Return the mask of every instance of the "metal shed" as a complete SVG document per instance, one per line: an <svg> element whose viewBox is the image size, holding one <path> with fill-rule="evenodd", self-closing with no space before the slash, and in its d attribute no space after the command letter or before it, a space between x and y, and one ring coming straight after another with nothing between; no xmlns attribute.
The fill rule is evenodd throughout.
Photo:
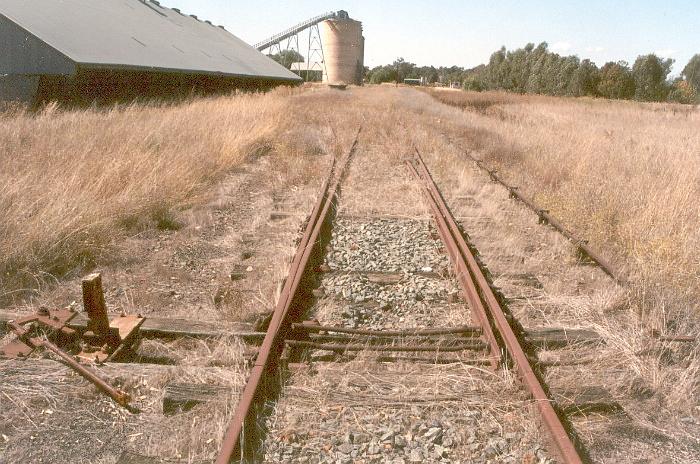
<svg viewBox="0 0 700 464"><path fill-rule="evenodd" d="M149 96L195 89L204 91L240 87L258 88L301 81L299 77L219 26L162 6L152 0L0 0L0 100L17 99L28 101L36 99L107 99L125 96Z"/></svg>

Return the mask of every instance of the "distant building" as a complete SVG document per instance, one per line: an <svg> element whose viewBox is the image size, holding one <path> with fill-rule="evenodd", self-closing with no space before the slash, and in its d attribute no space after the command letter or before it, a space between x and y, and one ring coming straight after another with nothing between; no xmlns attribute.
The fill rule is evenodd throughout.
<svg viewBox="0 0 700 464"><path fill-rule="evenodd" d="M405 78L404 80L404 84L409 85L419 86L424 85L423 82L423 78Z"/></svg>
<svg viewBox="0 0 700 464"><path fill-rule="evenodd" d="M262 54L223 28L173 9L164 8L156 0L0 0L0 100L17 100L32 102L49 100L84 101L102 101L138 97L166 96L194 91L213 92L236 88L260 88L302 82L298 76Z"/></svg>

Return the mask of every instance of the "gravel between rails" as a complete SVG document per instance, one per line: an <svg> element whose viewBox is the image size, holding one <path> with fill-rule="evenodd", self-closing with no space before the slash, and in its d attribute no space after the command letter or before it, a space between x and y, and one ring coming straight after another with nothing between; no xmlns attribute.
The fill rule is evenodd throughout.
<svg viewBox="0 0 700 464"><path fill-rule="evenodd" d="M315 350L310 353L310 360L333 359L337 362L313 362L309 368L293 373L267 422L268 433L264 446L264 462L293 462L317 464L382 463L550 463L537 430L529 416L529 402L508 372L493 373L466 363L467 358L479 356L467 352L448 364L378 363L368 351L347 362L345 357L333 357L330 352ZM315 294L321 297L309 316L322 324L376 330L471 325L470 311L461 298L457 281L449 274L450 264L433 225L423 220L377 218L354 220L340 217L335 223L324 266L325 273Z"/></svg>
<svg viewBox="0 0 700 464"><path fill-rule="evenodd" d="M531 431L523 429L522 424L527 422L527 403L518 387L491 373L457 364L443 366L381 365L360 360L344 365L332 364L314 365L314 373L304 372L294 376L277 405L275 414L268 423L270 433L265 448L265 462L334 463L348 464L353 463L547 463L551 462Z"/></svg>
<svg viewBox="0 0 700 464"><path fill-rule="evenodd" d="M449 258L439 250L442 248L436 229L428 221L377 218L364 221L352 221L341 217L336 221L327 257L327 264L333 270L357 271L418 272L428 269L435 271L448 268Z"/></svg>
<svg viewBox="0 0 700 464"><path fill-rule="evenodd" d="M460 301L459 289L455 280L448 276L449 260L441 251L441 245L434 227L426 221L414 220L398 220L381 218L356 221L340 218L336 223L326 259L327 268L333 272L325 274L321 283L322 294L326 297L317 308L315 316L324 324L377 330L393 328L410 328L465 324L469 322L468 312ZM374 279L366 273L392 273L393 280Z"/></svg>

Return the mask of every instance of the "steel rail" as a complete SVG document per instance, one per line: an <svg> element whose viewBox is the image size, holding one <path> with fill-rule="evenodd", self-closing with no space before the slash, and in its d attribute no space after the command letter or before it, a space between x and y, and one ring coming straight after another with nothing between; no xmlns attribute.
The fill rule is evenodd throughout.
<svg viewBox="0 0 700 464"><path fill-rule="evenodd" d="M478 296L478 292L472 280L464 259L460 257L460 253L458 245L450 233L450 229L445 217L441 214L438 206L435 202L430 201L429 190L425 189L424 193L431 209L436 220L439 234L446 247L449 256L455 268L456 277L461 286L463 295L468 303L471 310L481 327L483 336L490 349L489 356L491 360L491 366L494 370L501 364L501 348L491 326L483 303ZM420 175L413 164L409 161L407 161L408 168L416 178L421 179Z"/></svg>
<svg viewBox="0 0 700 464"><path fill-rule="evenodd" d="M459 248L458 260L462 262L468 267L471 281L475 281L479 288L477 295L484 300L489 311L490 320L485 323L490 327L491 321L504 345L505 351L514 364L521 380L534 400L543 424L547 431L558 457L566 464L582 464L582 459L555 410L549 397L545 391L517 337L508 322L507 318L481 269L466 242L420 154L416 148L414 159L407 162L415 176L422 182L433 211L437 211L436 220L449 223L449 233L446 242L454 242Z"/></svg>
<svg viewBox="0 0 700 464"><path fill-rule="evenodd" d="M525 196L520 192L518 187L510 186L498 175L496 170L491 170L486 167L481 160L474 157L469 153L465 153L469 158L476 163L478 167L486 172L494 182L499 184L507 189L511 197L520 201L537 214L541 223L550 225L563 235L574 244L580 252L592 260L609 276L619 284L623 286L627 284L627 279L620 274L607 260L589 246L586 240L580 239L563 224L546 210L539 207L530 199Z"/></svg>
<svg viewBox="0 0 700 464"><path fill-rule="evenodd" d="M322 188L320 197L316 203L290 266L290 270L277 303L269 326L246 384L242 392L232 419L223 438L221 448L216 460L216 464L227 464L235 459L244 460L254 455L253 445L256 437L254 431L246 429L256 427L254 407L270 393L270 389L262 383L264 379L275 374L284 345L285 335L289 330L292 322L287 318L293 306L293 299L297 295L302 277L309 262L312 251L316 248L323 224L327 219L336 198L341 180L358 143L361 127L357 133L350 149L338 168L334 159L330 173Z"/></svg>

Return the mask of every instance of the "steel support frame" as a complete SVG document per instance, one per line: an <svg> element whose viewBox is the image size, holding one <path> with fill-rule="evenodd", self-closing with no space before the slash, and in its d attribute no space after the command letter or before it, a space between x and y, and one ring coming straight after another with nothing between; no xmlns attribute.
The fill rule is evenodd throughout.
<svg viewBox="0 0 700 464"><path fill-rule="evenodd" d="M318 24L315 24L309 28L309 40L307 56L307 74L306 78L308 82L309 80L310 71L315 71L314 66L311 65L313 59L318 58L321 65L321 82L324 82L324 75L327 80L327 71L324 52Z"/></svg>

